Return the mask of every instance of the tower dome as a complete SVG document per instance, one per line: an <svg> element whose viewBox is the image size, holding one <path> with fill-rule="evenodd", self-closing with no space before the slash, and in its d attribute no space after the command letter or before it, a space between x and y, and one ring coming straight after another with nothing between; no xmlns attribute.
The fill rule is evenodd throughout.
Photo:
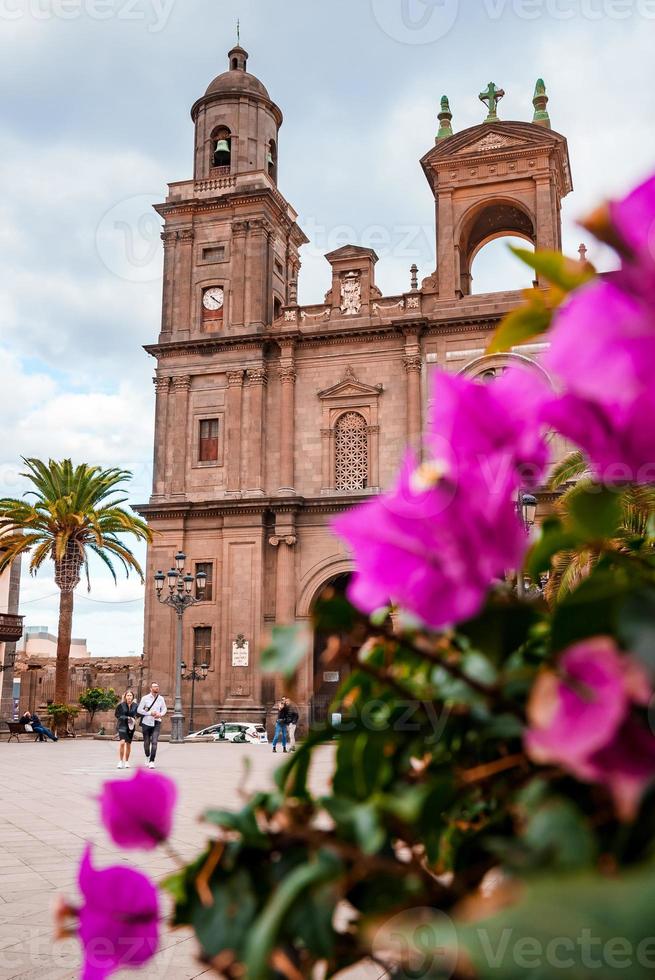
<svg viewBox="0 0 655 980"><path fill-rule="evenodd" d="M283 120L282 112L271 100L267 89L259 79L247 71L248 52L238 44L228 52L228 70L218 75L210 84L205 93L192 107L191 114L196 126L195 179L203 179L211 176L232 177L247 173L263 172L277 183L277 154L278 132Z"/></svg>
<svg viewBox="0 0 655 980"><path fill-rule="evenodd" d="M229 70L218 75L211 83L206 92L206 96L217 94L221 95L230 92L243 92L253 95L258 95L270 101L269 93L266 88L258 78L247 71L248 52L238 45L228 53L229 63Z"/></svg>

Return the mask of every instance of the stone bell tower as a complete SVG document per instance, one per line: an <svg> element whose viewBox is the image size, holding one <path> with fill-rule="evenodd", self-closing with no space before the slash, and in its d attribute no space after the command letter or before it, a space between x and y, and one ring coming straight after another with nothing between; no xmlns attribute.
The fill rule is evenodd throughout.
<svg viewBox="0 0 655 980"><path fill-rule="evenodd" d="M473 260L482 247L495 238L510 234L527 240L539 249L561 249L561 201L572 189L567 139L550 128L544 82L539 79L533 102L535 111L532 123L499 120L497 112L498 104L505 92L491 83L479 98L488 104L489 111L484 123L453 135L449 102L444 96L439 116L440 127L435 146L421 161L436 201L437 271L424 285L424 290L435 292L441 301L469 295L471 291L471 271Z"/></svg>
<svg viewBox="0 0 655 980"><path fill-rule="evenodd" d="M247 71L248 53L238 45L228 53L228 70L216 77L190 110L195 127L193 180L172 183L166 202L156 208L166 224L162 235L165 251L161 342L182 341L209 335L261 332L270 326L292 294L300 268L298 249L306 240L296 223L296 213L278 191L278 138L284 116L261 81Z"/></svg>

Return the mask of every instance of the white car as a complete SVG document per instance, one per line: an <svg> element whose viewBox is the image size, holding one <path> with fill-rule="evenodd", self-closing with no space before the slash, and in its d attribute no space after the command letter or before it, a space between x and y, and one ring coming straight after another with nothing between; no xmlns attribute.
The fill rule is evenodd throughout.
<svg viewBox="0 0 655 980"><path fill-rule="evenodd" d="M191 734L186 738L191 740L205 738L210 738L214 741L255 744L268 743L268 737L265 727L257 723L229 722L221 722L207 727Z"/></svg>

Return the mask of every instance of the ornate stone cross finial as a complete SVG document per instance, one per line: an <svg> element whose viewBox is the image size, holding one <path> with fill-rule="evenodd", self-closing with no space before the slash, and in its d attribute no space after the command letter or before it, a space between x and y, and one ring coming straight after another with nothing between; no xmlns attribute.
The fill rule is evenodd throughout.
<svg viewBox="0 0 655 980"><path fill-rule="evenodd" d="M505 96L505 92L502 88L498 88L493 82L490 82L486 90L479 95L480 100L488 105L488 113L487 117L484 121L485 123L498 122L497 110L498 102Z"/></svg>
<svg viewBox="0 0 655 980"><path fill-rule="evenodd" d="M452 124L453 115L450 109L448 97L444 95L441 100L441 110L438 116L440 125L436 139L436 143L453 135Z"/></svg>
<svg viewBox="0 0 655 980"><path fill-rule="evenodd" d="M533 101L534 111L533 123L547 128L551 128L550 118L547 109L549 98L546 92L546 87L543 79L537 79Z"/></svg>

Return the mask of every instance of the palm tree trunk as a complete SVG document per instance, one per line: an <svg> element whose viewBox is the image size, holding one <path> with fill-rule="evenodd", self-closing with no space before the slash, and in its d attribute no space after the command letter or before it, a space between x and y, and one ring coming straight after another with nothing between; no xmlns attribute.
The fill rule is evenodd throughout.
<svg viewBox="0 0 655 980"><path fill-rule="evenodd" d="M61 590L60 596L56 664L55 685L55 702L59 704L67 704L69 700L69 658L72 634L72 627L74 596L73 591Z"/></svg>

